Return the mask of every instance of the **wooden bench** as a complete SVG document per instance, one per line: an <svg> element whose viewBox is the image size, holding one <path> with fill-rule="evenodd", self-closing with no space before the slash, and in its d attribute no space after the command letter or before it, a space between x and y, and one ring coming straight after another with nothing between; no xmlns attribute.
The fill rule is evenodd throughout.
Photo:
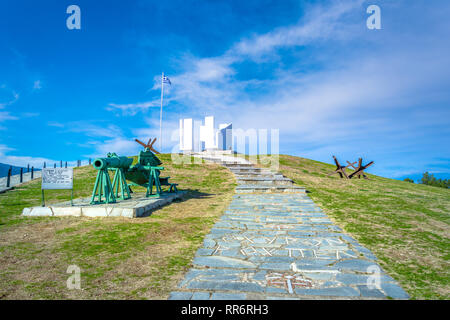
<svg viewBox="0 0 450 320"><path fill-rule="evenodd" d="M170 192L177 192L178 190L177 188L178 184L176 183L170 183L169 181L170 177L159 177L160 183L161 185L170 186L169 191Z"/></svg>

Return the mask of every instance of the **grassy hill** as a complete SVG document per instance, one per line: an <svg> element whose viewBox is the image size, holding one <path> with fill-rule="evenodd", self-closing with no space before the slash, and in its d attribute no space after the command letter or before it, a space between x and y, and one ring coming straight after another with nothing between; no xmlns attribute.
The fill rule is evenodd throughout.
<svg viewBox="0 0 450 320"><path fill-rule="evenodd" d="M16 189L0 195L0 299L165 299L183 276L203 238L228 205L234 192L235 183L233 175L226 169L215 164L195 165L175 165L170 162L170 155L160 155L165 168L164 176L169 175L173 181L179 183L179 189L189 191L185 199L155 211L150 217L135 219L120 218L34 217L24 217L20 215L24 207L39 206L41 197L40 180L36 180ZM91 167L74 168L74 198L90 196L97 172ZM69 265L78 265L81 269L81 290L68 290L65 285L69 276L66 272ZM48 190L45 195L47 204L70 200L70 191ZM139 188L132 188L137 192Z"/></svg>
<svg viewBox="0 0 450 320"><path fill-rule="evenodd" d="M23 208L40 204L40 181L30 182L17 189L0 195L0 299L96 299L100 298L127 299L165 299L182 277L203 238L228 205L234 192L235 180L227 169L213 164L199 165L173 165L168 154L160 156L172 181L180 182L180 189L189 190L187 198L156 211L149 217L137 219L116 218L36 217L20 217ZM371 180L358 179L344 180L335 175L330 177L325 175L335 168L331 165L297 157L280 155L280 171L298 184L306 187L310 196L337 224L376 254L383 268L400 283L414 299L449 299L450 243L449 239L450 207L450 190L405 182L369 175ZM96 171L90 167L75 168L75 197L89 196L94 182ZM66 289L67 267L74 264L82 269L81 290ZM48 191L46 195L47 203L69 200L69 191Z"/></svg>
<svg viewBox="0 0 450 320"><path fill-rule="evenodd" d="M306 187L311 198L343 229L376 254L382 267L403 286L413 299L450 299L450 190L442 188L416 184L369 175L370 180L361 179L341 180L337 174L329 177L326 175L334 170L336 166L307 159L280 154L280 171L298 184Z"/></svg>

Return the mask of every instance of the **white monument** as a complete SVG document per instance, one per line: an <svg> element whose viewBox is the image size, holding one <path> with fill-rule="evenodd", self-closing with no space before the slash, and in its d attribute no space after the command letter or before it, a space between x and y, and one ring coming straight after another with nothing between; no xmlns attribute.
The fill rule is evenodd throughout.
<svg viewBox="0 0 450 320"><path fill-rule="evenodd" d="M193 150L193 123L192 119L180 119L180 131L179 129L180 137L180 151L184 151Z"/></svg>
<svg viewBox="0 0 450 320"><path fill-rule="evenodd" d="M201 121L195 121L191 118L184 119L180 119L180 152L193 152L212 151L221 150L219 151L227 150L231 151L232 147L232 124L220 124L218 129L215 128L214 123L214 116L205 117L204 124L203 126Z"/></svg>

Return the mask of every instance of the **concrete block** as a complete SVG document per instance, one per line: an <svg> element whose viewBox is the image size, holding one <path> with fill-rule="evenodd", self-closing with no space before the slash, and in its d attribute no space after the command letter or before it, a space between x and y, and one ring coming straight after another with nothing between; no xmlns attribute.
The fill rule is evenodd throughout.
<svg viewBox="0 0 450 320"><path fill-rule="evenodd" d="M124 217L130 218L134 218L136 217L135 214L135 209L129 208L124 208L123 207L121 216Z"/></svg>
<svg viewBox="0 0 450 320"><path fill-rule="evenodd" d="M31 209L30 216L53 216L53 213L50 207L35 207Z"/></svg>
<svg viewBox="0 0 450 320"><path fill-rule="evenodd" d="M79 207L52 207L52 209L55 217L56 216L81 216L81 208Z"/></svg>
<svg viewBox="0 0 450 320"><path fill-rule="evenodd" d="M120 217L122 214L123 208L107 208L110 210L107 210L108 217Z"/></svg>
<svg viewBox="0 0 450 320"><path fill-rule="evenodd" d="M82 210L82 216L91 217L107 217L107 211L105 207L83 207Z"/></svg>

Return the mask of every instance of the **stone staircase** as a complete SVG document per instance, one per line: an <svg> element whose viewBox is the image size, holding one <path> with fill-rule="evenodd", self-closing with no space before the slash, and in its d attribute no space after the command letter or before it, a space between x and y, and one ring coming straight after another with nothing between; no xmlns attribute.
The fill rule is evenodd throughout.
<svg viewBox="0 0 450 320"><path fill-rule="evenodd" d="M202 247L198 249L192 263L192 267L169 296L170 300L204 300L323 299L409 299L408 294L399 286L397 282L383 271L372 252L360 244L331 221L323 211L308 197L303 188L299 187L279 173L256 167L244 159L229 157L225 158L211 157L211 161L226 166L235 174L239 184L232 201L227 209L204 239ZM379 283L373 286L374 275Z"/></svg>
<svg viewBox="0 0 450 320"><path fill-rule="evenodd" d="M204 160L216 163L226 167L235 175L238 185L236 189L236 193L265 193L300 192L304 193L306 188L295 185L291 179L284 177L280 172L273 172L268 169L264 168L255 167L255 165L244 159L238 158L218 156L214 157L203 157Z"/></svg>

